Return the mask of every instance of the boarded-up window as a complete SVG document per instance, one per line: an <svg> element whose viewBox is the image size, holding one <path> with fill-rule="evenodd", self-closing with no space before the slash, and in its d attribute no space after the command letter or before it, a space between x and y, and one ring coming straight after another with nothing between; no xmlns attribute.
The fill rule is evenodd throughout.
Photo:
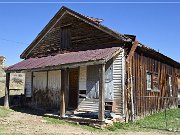
<svg viewBox="0 0 180 135"><path fill-rule="evenodd" d="M146 80L147 90L150 90L159 91L159 85L158 74L156 73L147 72L146 75Z"/></svg>
<svg viewBox="0 0 180 135"><path fill-rule="evenodd" d="M71 47L71 26L69 25L67 26L65 26L61 28L61 47L60 45L61 49L67 49Z"/></svg>
<svg viewBox="0 0 180 135"><path fill-rule="evenodd" d="M158 74L155 74L154 72L153 76L153 80L152 78L153 82L152 86L153 84L153 90L158 91L159 89L159 85Z"/></svg>
<svg viewBox="0 0 180 135"><path fill-rule="evenodd" d="M146 76L147 84L147 90L151 90L152 88L152 74L148 72L147 72Z"/></svg>

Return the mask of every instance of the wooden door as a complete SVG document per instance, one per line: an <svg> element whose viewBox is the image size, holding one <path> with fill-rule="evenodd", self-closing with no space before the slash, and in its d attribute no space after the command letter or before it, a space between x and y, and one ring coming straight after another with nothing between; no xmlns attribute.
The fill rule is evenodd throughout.
<svg viewBox="0 0 180 135"><path fill-rule="evenodd" d="M70 69L69 72L69 97L68 108L72 109L76 109L78 105L78 80L79 72L78 68L72 68L74 69Z"/></svg>

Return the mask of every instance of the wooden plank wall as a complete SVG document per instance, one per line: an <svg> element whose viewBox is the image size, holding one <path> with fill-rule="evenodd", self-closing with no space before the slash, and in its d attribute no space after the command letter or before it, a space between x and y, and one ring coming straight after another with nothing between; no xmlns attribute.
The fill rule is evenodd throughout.
<svg viewBox="0 0 180 135"><path fill-rule="evenodd" d="M90 25L75 17L68 14L67 14L63 16L63 17L46 35L30 53L31 54L28 54L27 58L34 57L41 57L50 55L54 55L58 53L64 53L64 48L66 53L67 49L69 51L88 50L86 49L100 48L104 47L104 44L111 46L110 43L112 44L117 43L121 43L121 41L120 41L106 33ZM64 42L61 41L62 37L68 37L69 41L67 40ZM63 29L65 26L70 27L67 29ZM62 30L65 32L62 36ZM68 46L67 44L70 44L73 46ZM65 49L66 44L68 48Z"/></svg>
<svg viewBox="0 0 180 135"><path fill-rule="evenodd" d="M124 84L122 83L124 83L123 78L124 80L123 76L124 78L123 74L124 74L123 68L124 70L123 66L124 64L122 63L126 62L124 60L124 52L121 53L114 59L113 64L113 92L114 98L113 96L115 107L115 112L120 114L122 115L124 114L123 110L124 104L123 102L124 98L123 100L124 95L123 88Z"/></svg>
<svg viewBox="0 0 180 135"><path fill-rule="evenodd" d="M180 73L180 70L176 69L171 66L146 56L142 53L141 54L136 52L135 53L132 60L132 65L133 85L133 92L134 100L135 114L136 116L140 116L153 113L165 108L166 107L177 106L177 99L173 98L173 97L177 97L177 80L176 75ZM146 81L146 73L147 71L158 74L159 91L147 90ZM172 78L172 97L170 98L160 98L163 97L170 97L170 90L168 77L171 76ZM127 72L129 71L129 67L125 67L127 68ZM129 83L128 79L127 77L127 82ZM131 87L126 87L129 88Z"/></svg>
<svg viewBox="0 0 180 135"><path fill-rule="evenodd" d="M37 72L33 72L33 92L32 90L33 96L32 94L33 103L34 105L45 108L59 108L60 99L61 81L61 71L59 70L55 70L57 71L51 71Z"/></svg>

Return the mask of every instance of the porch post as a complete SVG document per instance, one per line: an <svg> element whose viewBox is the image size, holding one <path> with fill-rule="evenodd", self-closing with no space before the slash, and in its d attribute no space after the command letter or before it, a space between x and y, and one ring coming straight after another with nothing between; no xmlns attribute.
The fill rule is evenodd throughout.
<svg viewBox="0 0 180 135"><path fill-rule="evenodd" d="M104 121L104 117L105 107L105 64L101 64L103 65L100 65L99 72L99 121Z"/></svg>
<svg viewBox="0 0 180 135"><path fill-rule="evenodd" d="M5 93L4 102L4 106L5 108L9 108L9 87L10 77L10 73L6 73L6 80Z"/></svg>
<svg viewBox="0 0 180 135"><path fill-rule="evenodd" d="M62 69L61 72L61 85L60 100L60 117L64 117L65 115L65 92L67 88L68 83L68 79L67 76L68 78L68 73L66 69Z"/></svg>

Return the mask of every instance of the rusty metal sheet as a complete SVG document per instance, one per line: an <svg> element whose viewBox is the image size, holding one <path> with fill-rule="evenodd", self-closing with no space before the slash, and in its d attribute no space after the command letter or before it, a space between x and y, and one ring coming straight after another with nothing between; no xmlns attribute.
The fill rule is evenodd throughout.
<svg viewBox="0 0 180 135"><path fill-rule="evenodd" d="M10 71L25 70L33 69L44 68L54 66L56 66L70 64L82 62L95 61L100 60L104 60L107 58L112 57L114 53L120 49L119 47L111 47L113 48L109 48L101 49L91 50L75 52L69 52L62 54L58 54L54 56L43 57L39 58L32 58L25 60L22 61L7 68L6 71Z"/></svg>

